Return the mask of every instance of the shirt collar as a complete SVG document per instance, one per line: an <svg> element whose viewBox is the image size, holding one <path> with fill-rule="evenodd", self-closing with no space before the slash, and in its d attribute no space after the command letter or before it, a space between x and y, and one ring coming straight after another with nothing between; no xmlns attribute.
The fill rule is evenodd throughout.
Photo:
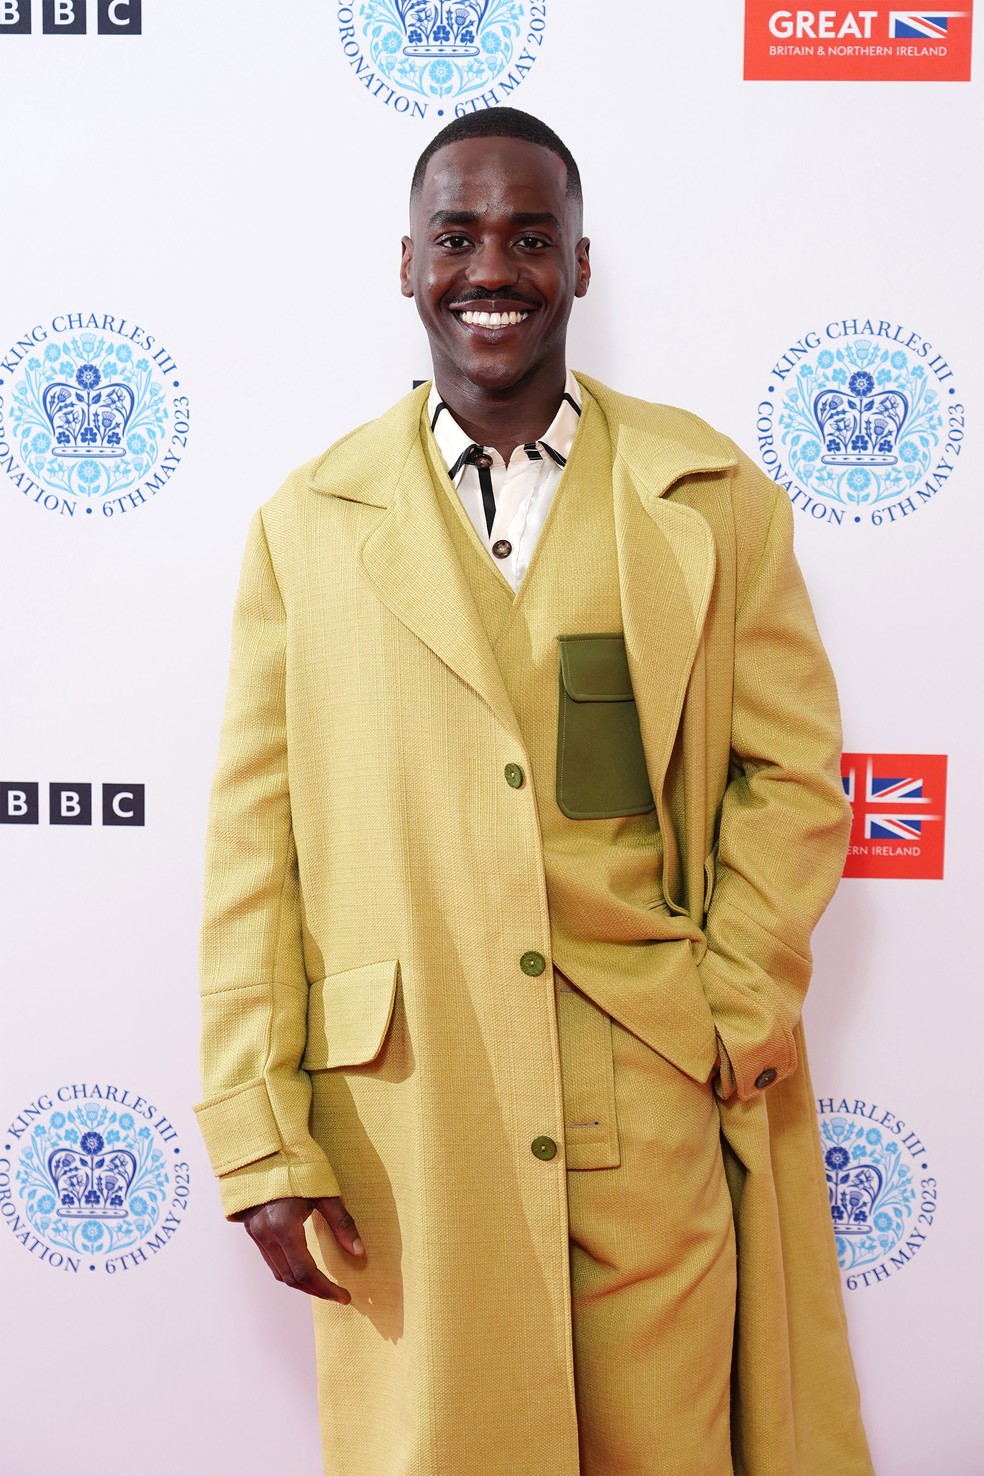
<svg viewBox="0 0 984 1476"><path fill-rule="evenodd" d="M538 448L547 448L547 459L553 464L564 465L569 456L577 430L582 402L580 386L572 373L568 371L562 400L551 425L536 444ZM449 408L441 401L436 385L432 384L428 400L428 417L439 450L445 465L449 470L459 464L464 453L473 443L471 439L455 420ZM498 453L489 447L489 453L495 461L501 463ZM523 447L516 447L516 452L522 453Z"/></svg>

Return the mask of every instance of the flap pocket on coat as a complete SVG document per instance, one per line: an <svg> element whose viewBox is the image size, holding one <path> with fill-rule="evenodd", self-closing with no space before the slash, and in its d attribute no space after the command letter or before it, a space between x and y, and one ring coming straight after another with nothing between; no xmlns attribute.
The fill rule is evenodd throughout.
<svg viewBox="0 0 984 1476"><path fill-rule="evenodd" d="M398 973L398 961L392 960L362 966L335 974L310 986L307 1045L301 1065L309 1071L367 1064L379 1054L392 1016Z"/></svg>
<svg viewBox="0 0 984 1476"><path fill-rule="evenodd" d="M573 819L602 819L645 813L655 809L622 633L559 636L559 705L557 779L557 804L563 813Z"/></svg>

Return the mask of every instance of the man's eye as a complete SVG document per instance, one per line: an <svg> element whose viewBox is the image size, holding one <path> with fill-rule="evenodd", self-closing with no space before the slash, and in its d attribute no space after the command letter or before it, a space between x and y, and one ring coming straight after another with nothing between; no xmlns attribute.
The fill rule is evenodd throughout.
<svg viewBox="0 0 984 1476"><path fill-rule="evenodd" d="M462 235L447 235L440 238L438 244L448 249L455 250L460 250L467 246L468 242L468 238Z"/></svg>
<svg viewBox="0 0 984 1476"><path fill-rule="evenodd" d="M551 243L543 238L531 235L527 235L520 238L518 244L527 249L546 249Z"/></svg>

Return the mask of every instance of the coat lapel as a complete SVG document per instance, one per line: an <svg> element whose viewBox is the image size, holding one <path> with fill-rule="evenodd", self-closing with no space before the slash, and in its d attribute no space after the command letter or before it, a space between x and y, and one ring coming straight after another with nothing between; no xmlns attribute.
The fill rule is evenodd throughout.
<svg viewBox="0 0 984 1476"><path fill-rule="evenodd" d="M627 654L654 794L658 794L664 780L706 614L715 568L715 553L711 532L696 512L655 499L646 506L638 485L624 467L616 477L616 529L621 599Z"/></svg>
<svg viewBox="0 0 984 1476"><path fill-rule="evenodd" d="M319 473L323 491L338 488L337 495L386 507L386 512L360 548L360 563L363 574L382 603L452 671L482 698L509 732L522 744L518 723L438 501L439 495L421 439L421 415L428 387L424 386L383 418L344 443L334 464Z"/></svg>
<svg viewBox="0 0 984 1476"><path fill-rule="evenodd" d="M621 601L627 653L651 782L664 840L667 889L672 893L677 868L674 839L664 795L666 777L715 579L716 556L712 531L698 512L665 496L683 477L719 472L736 464L729 443L691 415L629 399L579 375L581 383L599 402L608 419L614 450L613 489Z"/></svg>

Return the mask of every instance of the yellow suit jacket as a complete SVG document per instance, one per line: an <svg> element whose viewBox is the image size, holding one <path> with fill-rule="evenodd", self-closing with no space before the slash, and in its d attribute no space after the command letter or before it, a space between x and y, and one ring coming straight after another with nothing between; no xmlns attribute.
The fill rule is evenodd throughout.
<svg viewBox="0 0 984 1476"><path fill-rule="evenodd" d="M534 1136L564 1137L553 989L531 987L518 962L530 948L552 954L536 807L502 782L506 764L528 764L520 731L441 513L420 436L426 386L292 476L253 522L235 617L232 673L211 809L202 954L204 1099L197 1109L228 1214L278 1196L342 1193L373 1248L365 1274L343 1268L355 1310L320 1321L325 1365L338 1369L335 1427L350 1431L346 1471L477 1471L492 1441L504 1470L575 1476L577 1465L563 1161L547 1166L529 1154ZM837 697L792 550L789 500L727 441L689 414L632 400L578 375L608 423L625 643L664 848L663 893L674 936L691 940L694 966L681 980L606 971L608 1011L688 1073L706 1081L716 1067L715 1030L725 1048L718 1085L741 1259L734 1460L750 1476L867 1476L799 1013L810 972L809 936L839 877L849 820L839 776ZM407 1465L406 1442L426 1428L428 1457Z"/></svg>

